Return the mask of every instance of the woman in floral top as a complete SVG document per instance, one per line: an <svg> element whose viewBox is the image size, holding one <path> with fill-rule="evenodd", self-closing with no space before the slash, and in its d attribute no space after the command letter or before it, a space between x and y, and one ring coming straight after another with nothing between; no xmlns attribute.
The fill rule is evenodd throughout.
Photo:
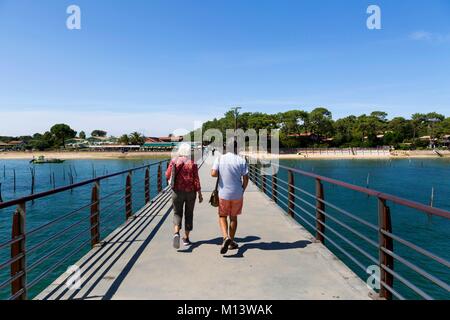
<svg viewBox="0 0 450 320"><path fill-rule="evenodd" d="M172 197L174 212L174 217L173 221L174 225L174 230L173 245L175 249L179 249L180 245L180 231L182 227L182 219L184 213L185 221L185 236L183 239L183 244L188 247L191 243L189 237L190 233L193 229L193 215L196 199L198 193L199 203L203 202L197 164L191 160L191 146L188 144L183 144L179 146L178 157L172 159L166 172L166 178L173 181L172 190L173 190Z"/></svg>

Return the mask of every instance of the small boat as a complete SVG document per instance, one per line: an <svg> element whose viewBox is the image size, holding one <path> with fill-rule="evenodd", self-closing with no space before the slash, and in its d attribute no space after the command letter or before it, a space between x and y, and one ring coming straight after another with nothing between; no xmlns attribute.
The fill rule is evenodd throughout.
<svg viewBox="0 0 450 320"><path fill-rule="evenodd" d="M36 159L37 158L33 158L30 162L30 163L35 164L59 164L64 162L66 160L56 159L45 159L45 157L44 156L40 156Z"/></svg>

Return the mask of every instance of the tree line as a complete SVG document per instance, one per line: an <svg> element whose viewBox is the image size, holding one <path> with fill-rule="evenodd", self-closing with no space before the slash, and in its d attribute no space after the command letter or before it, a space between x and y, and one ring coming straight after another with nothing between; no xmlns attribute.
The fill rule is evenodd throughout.
<svg viewBox="0 0 450 320"><path fill-rule="evenodd" d="M66 124L56 124L50 128L50 130L43 133L36 133L31 136L22 136L18 137L4 136L0 136L0 141L5 142L9 142L15 140L23 141L25 144L25 149L29 149L40 150L40 151L66 148L68 140L69 141L76 138L83 140L95 140L103 138L107 138L107 131L101 130L93 130L89 139L84 131L80 131L79 133ZM130 134L124 134L118 138L111 136L109 139L123 145L142 145L145 141L145 137L141 134L137 132L134 132Z"/></svg>
<svg viewBox="0 0 450 320"><path fill-rule="evenodd" d="M318 147L365 147L392 146L396 148L415 149L427 147L431 144L438 145L442 143L444 136L450 134L450 118L435 112L425 114L415 113L409 119L402 117L395 117L388 120L388 113L381 111L377 111L357 116L351 115L340 119L334 120L331 113L328 109L320 107L309 112L302 110L293 110L272 114L257 112L248 112L238 115L237 122L239 128L244 130L251 129L259 130L264 129L278 129L280 133L280 146L287 148ZM226 129L233 129L235 125L235 111L229 111L221 118L205 122L202 128L203 132L209 129L219 129L225 134Z"/></svg>

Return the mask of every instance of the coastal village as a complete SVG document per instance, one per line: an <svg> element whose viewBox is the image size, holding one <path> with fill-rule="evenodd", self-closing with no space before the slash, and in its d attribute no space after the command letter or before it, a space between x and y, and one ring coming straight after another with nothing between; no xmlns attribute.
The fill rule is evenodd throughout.
<svg viewBox="0 0 450 320"><path fill-rule="evenodd" d="M120 143L119 139L115 137L110 137L95 136L83 139L79 137L68 139L66 142L65 150L70 151L97 151L112 152L149 151L169 151L177 147L179 143L183 142L184 138L183 136L151 137L147 137L143 138L143 143L139 144L128 144ZM0 152L15 151L27 151L25 150L35 151L33 147L29 146L31 145L24 140L0 141Z"/></svg>

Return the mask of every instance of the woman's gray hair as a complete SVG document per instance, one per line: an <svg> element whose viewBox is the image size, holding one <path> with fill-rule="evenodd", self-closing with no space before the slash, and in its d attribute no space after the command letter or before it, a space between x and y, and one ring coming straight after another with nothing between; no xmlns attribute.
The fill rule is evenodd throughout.
<svg viewBox="0 0 450 320"><path fill-rule="evenodd" d="M191 156L192 149L190 144L186 143L183 143L179 145L178 150L178 156L182 156L189 157Z"/></svg>

